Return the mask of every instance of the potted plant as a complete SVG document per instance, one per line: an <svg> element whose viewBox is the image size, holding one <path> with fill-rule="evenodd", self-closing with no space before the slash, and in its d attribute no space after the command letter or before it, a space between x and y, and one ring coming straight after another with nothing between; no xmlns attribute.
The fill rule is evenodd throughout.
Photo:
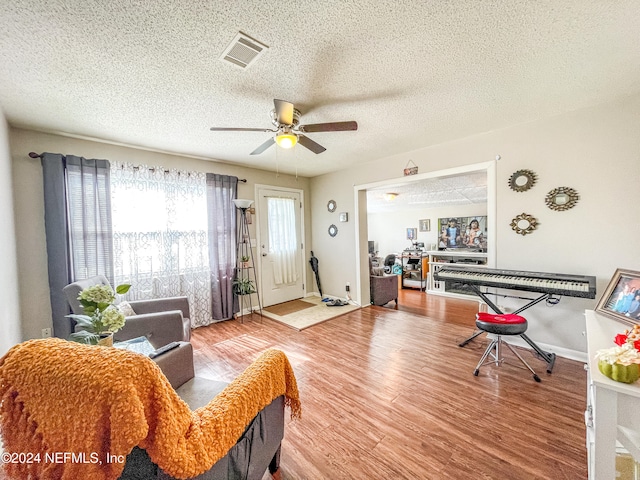
<svg viewBox="0 0 640 480"><path fill-rule="evenodd" d="M79 302L83 307L84 315L73 314L68 316L76 321L76 331L70 335L69 339L81 343L107 345L113 345L113 334L122 328L125 323L125 316L113 303L117 294L126 294L131 286L127 284L117 286L115 294L111 287L107 285L95 285L82 290L78 298Z"/></svg>
<svg viewBox="0 0 640 480"><path fill-rule="evenodd" d="M235 294L240 295L246 295L251 294L256 292L254 282L247 278L236 278L233 283L233 290Z"/></svg>
<svg viewBox="0 0 640 480"><path fill-rule="evenodd" d="M249 268L250 265L249 264L250 257L245 255L244 254L241 258L241 262L240 264L241 268Z"/></svg>

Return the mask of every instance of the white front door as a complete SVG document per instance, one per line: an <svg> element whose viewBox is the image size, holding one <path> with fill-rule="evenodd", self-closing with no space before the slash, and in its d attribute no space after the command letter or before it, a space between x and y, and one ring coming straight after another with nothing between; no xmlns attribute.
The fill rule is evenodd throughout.
<svg viewBox="0 0 640 480"><path fill-rule="evenodd" d="M304 266L302 232L302 196L301 191L274 187L258 187L257 192L258 203L259 245L261 285L263 306L268 306L304 297Z"/></svg>

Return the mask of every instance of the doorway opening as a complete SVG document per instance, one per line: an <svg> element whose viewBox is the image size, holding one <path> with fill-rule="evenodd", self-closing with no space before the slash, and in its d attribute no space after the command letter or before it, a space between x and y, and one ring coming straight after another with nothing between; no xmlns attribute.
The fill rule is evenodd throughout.
<svg viewBox="0 0 640 480"><path fill-rule="evenodd" d="M426 185L439 184L451 179L468 179L480 174L486 178L486 197L487 235L493 240L487 247L487 263L488 267L495 267L496 260L496 161L481 163L458 167L372 183L354 186L357 255L356 260L357 283L355 291L356 301L361 304L368 304L370 300L369 293L369 241L373 241L380 246L380 239L374 238L369 238L369 208L377 209L375 198L385 199L385 194L394 193L401 191L412 192L414 197L419 198L422 189L427 189ZM416 213L415 225L407 225L403 229L393 232L394 235L404 235L404 241L408 247L416 239L408 239L408 229L413 227L417 230L423 225L418 220L425 220ZM437 219L431 218L430 227L434 240L437 234ZM446 194L436 194L441 197L440 201L446 201ZM408 201L408 194L398 205ZM394 200L400 200L402 195L398 194ZM392 207L399 211L400 206ZM437 243L435 241L425 243Z"/></svg>

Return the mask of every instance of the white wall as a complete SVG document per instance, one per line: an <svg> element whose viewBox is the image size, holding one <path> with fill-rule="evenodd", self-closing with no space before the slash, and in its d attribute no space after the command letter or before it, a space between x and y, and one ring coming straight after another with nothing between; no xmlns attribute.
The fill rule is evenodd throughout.
<svg viewBox="0 0 640 480"><path fill-rule="evenodd" d="M320 262L320 272L327 294L341 294L346 281L355 284L358 273L356 269L355 222L342 223L335 239L328 236L325 229L337 218L326 210L326 202L331 198L337 201L339 211L354 212L354 186L402 177L402 170L410 158L419 166L419 173L491 161L499 154L502 158L497 163L497 245L496 268L579 274L596 276L599 297L617 266L640 271L640 223L634 217L640 198L640 94L615 102L478 135L380 160L312 179L313 249ZM526 311L530 323L528 335L537 342L577 352L586 352L583 311L595 307L597 301L565 297L553 309L541 304ZM550 190L562 185L578 190L581 199L573 209L563 212L552 211L545 204L545 197ZM538 182L530 191L519 193L509 190L508 179L517 169L530 169L538 174ZM525 236L516 235L509 226L512 218L524 212L539 219L539 227L533 234Z"/></svg>
<svg viewBox="0 0 640 480"><path fill-rule="evenodd" d="M11 162L8 131L8 127L4 115L0 109L0 356L4 355L9 348L21 341L21 330L20 301L18 291L18 276L16 258L16 248L13 203L13 190L11 180Z"/></svg>
<svg viewBox="0 0 640 480"><path fill-rule="evenodd" d="M238 198L254 199L254 184L274 185L304 190L305 198L309 198L309 179L277 174L271 172L221 163L141 150L13 128L8 131L11 139L11 152L15 193L15 207L17 250L17 262L19 270L20 300L22 311L23 338L36 338L41 336L41 329L52 326L49 294L44 215L42 171L40 160L28 158L28 153L32 151L71 154L88 158L98 158L187 170L233 175L247 179L247 183L238 183ZM312 273L310 268L306 268L306 285L311 285ZM307 202L305 206L305 218L310 217L310 206ZM256 221L250 226L251 236L255 237ZM305 232L306 239L312 238L308 226ZM309 258L310 246L306 245L305 258Z"/></svg>
<svg viewBox="0 0 640 480"><path fill-rule="evenodd" d="M477 204L475 205L461 205L417 210L419 209L405 210L401 209L391 212L368 214L368 239L376 241L378 245L379 256L383 258L390 253L399 253L412 246L412 241L406 239L406 228L417 228L417 235L416 242L423 242L426 250L430 244L437 244L439 240L438 218L483 216L487 215L487 204ZM419 223L420 219L429 219L431 224L430 232L419 232Z"/></svg>

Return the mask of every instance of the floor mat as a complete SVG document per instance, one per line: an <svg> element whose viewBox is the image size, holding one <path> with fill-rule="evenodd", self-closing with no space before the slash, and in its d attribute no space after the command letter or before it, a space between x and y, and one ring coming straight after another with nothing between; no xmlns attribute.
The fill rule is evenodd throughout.
<svg viewBox="0 0 640 480"><path fill-rule="evenodd" d="M359 306L350 304L349 305L328 307L326 303L323 303L320 297L307 297L303 300L298 301L312 304L311 308L306 308L288 314L280 315L275 314L270 311L273 307L263 308L263 315L266 317L284 324L294 329L299 331L312 326L335 318L352 311L360 308Z"/></svg>
<svg viewBox="0 0 640 480"><path fill-rule="evenodd" d="M282 316L297 312L309 308L313 307L317 304L299 299L294 300L278 304L263 308L263 311L266 311L275 315Z"/></svg>

